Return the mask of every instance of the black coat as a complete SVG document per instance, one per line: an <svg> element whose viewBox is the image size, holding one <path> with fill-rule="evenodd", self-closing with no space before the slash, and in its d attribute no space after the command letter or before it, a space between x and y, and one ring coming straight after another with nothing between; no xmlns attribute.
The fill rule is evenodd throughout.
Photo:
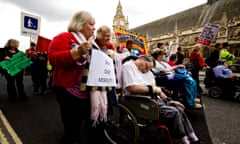
<svg viewBox="0 0 240 144"><path fill-rule="evenodd" d="M11 49L8 47L3 47L5 48L0 48L0 62L6 59L4 58L7 56L11 58L13 55L19 52L19 51L16 47L15 49L16 53L12 54L14 53L11 53L9 50ZM4 73L2 74L6 73L5 69L4 71L2 67L0 67L0 73Z"/></svg>
<svg viewBox="0 0 240 144"><path fill-rule="evenodd" d="M216 66L217 64L217 60L218 62L220 52L219 51L215 49L210 55L206 58L205 63L212 68Z"/></svg>

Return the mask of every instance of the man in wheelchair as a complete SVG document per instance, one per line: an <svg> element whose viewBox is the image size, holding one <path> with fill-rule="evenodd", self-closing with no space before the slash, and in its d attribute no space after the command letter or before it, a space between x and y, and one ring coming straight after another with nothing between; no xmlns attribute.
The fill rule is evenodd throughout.
<svg viewBox="0 0 240 144"><path fill-rule="evenodd" d="M216 42L214 51L211 52L209 56L205 59L205 62L207 65L205 73L204 83L206 88L210 88L212 86L214 78L214 74L212 69L217 66L217 60L218 62L220 52L223 46L221 43L217 43Z"/></svg>
<svg viewBox="0 0 240 144"><path fill-rule="evenodd" d="M123 64L122 74L123 78L123 86L125 95L147 95L152 96L152 98L157 100L159 107L160 122L165 125L169 128L171 133L175 137L181 138L182 144L198 143L199 139L196 135L189 120L187 116L184 112L184 105L178 101L174 101L167 97L161 89L161 88L155 85L155 80L154 76L150 70L155 66L155 62L152 56L141 56L135 60L131 60ZM153 97L156 95L158 97Z"/></svg>
<svg viewBox="0 0 240 144"><path fill-rule="evenodd" d="M228 66L228 65L225 60L218 60L217 65L217 66L213 68L213 72L215 77L215 81L218 81L214 83L216 84L216 85L221 87L227 95L228 94L234 94L237 89L238 86L239 88L240 83L238 75L232 72L232 71Z"/></svg>

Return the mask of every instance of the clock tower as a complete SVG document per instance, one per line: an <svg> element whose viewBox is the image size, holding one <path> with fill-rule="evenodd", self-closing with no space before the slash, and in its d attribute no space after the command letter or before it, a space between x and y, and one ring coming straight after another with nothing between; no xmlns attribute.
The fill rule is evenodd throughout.
<svg viewBox="0 0 240 144"><path fill-rule="evenodd" d="M123 30L128 30L129 23L128 22L127 18L125 18L125 16L123 14L122 7L120 1L120 0L119 1L117 8L116 13L113 20L113 29L116 28L125 29Z"/></svg>

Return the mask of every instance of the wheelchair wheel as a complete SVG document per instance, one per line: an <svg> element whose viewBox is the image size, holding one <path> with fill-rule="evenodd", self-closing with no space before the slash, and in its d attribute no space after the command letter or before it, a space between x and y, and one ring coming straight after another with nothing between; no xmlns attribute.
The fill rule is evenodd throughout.
<svg viewBox="0 0 240 144"><path fill-rule="evenodd" d="M137 121L135 117L129 109L125 106L121 104L115 104L117 105L112 105L112 114L108 116L108 121L105 126L104 133L109 144L136 144L139 136L139 128L137 124Z"/></svg>
<svg viewBox="0 0 240 144"><path fill-rule="evenodd" d="M208 94L209 96L213 98L218 98L222 96L223 92L221 89L222 88L216 87L211 87L210 89L209 87Z"/></svg>

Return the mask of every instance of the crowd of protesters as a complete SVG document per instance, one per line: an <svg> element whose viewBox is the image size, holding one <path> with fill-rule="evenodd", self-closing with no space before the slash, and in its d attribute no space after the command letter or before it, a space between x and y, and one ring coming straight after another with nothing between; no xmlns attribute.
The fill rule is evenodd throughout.
<svg viewBox="0 0 240 144"><path fill-rule="evenodd" d="M157 46L150 51L151 59L144 57L137 51L133 49L134 40L127 40L125 48L115 47L110 41L111 35L111 31L109 27L103 25L96 30L96 38L94 37L95 27L95 19L89 12L83 11L78 11L72 18L69 24L67 32L63 32L55 36L52 40L47 51L40 51L36 49L36 43L31 42L30 47L24 52L32 63L31 65L21 70L16 74L12 75L6 70L1 67L1 71L6 79L7 83L7 92L9 97L9 101L26 101L30 99L25 92L23 78L25 74L30 74L33 85L33 95L41 95L46 94L48 87L54 87L57 101L60 109L62 122L64 128L62 137L60 139L60 144L76 144L80 143L81 131L81 124L85 121L88 127L88 131L90 138L88 143L104 143L103 137L104 137L103 127L107 119L108 99L108 94L117 89L122 88L125 94L140 94L153 93L158 94L163 101L169 99L164 93L159 86L155 85L155 80L153 76L152 71L156 73L163 72L174 74L173 79L180 79L185 82L184 89L186 87L187 103L181 103L177 101L169 100L169 105L163 105L159 104L161 111L160 115L164 118L164 113L171 108L171 112L176 114L177 118L169 118L174 121L173 125L179 128L170 130L172 133L176 133L181 137L182 143L187 144L191 142L198 142L199 138L195 133L184 111L185 106L189 106L194 109L201 109L201 95L203 91L200 85L199 78L199 72L204 66L210 67L216 72L219 68L218 59L225 59L227 67L231 67L235 56L229 52L229 43L218 44L214 45L216 49L204 60L200 53L201 45L197 44L193 47L192 51L189 56L189 61L194 65L194 69L190 71L192 73L184 78L177 69L181 68L185 69L183 48L179 46L176 53L168 52L170 48L159 42ZM98 60L110 65L109 71L113 71L116 80L108 85L103 84L91 85L89 79L97 75L100 77L103 75L92 71L97 71L96 64L97 60L93 57L102 55L103 59ZM9 61L15 54L19 53L19 41L14 39L9 39L4 47L0 49L0 61ZM153 79L145 79L145 73L152 73L148 75ZM171 128L171 123L167 123ZM182 121L175 120L180 118ZM135 74L140 75L137 78ZM111 60L107 60L110 56ZM164 66L157 67L162 64Z"/></svg>

